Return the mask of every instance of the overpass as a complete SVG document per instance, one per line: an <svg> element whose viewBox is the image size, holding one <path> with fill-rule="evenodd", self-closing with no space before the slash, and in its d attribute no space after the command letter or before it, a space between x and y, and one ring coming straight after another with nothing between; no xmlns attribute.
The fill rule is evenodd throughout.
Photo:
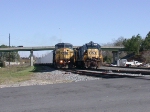
<svg viewBox="0 0 150 112"><path fill-rule="evenodd" d="M35 47L18 47L4 48L0 48L0 52L4 52L19 51L35 51L50 50L54 50L55 48L55 46L39 46ZM106 50L111 51L123 51L124 49L124 47L118 46L101 46L101 49L104 51L108 51ZM81 46L75 46L72 48L76 48Z"/></svg>
<svg viewBox="0 0 150 112"><path fill-rule="evenodd" d="M37 51L48 50L54 50L55 48L55 46L39 46L35 47L18 47L4 48L0 48L0 52L5 52L20 51L30 51L31 55L30 53L30 65L33 66L33 51ZM115 59L115 55L117 55L117 60L119 56L118 51L124 51L124 47L118 46L101 46L101 49L104 51L112 51L113 53L113 59ZM74 46L74 48L81 47L79 46Z"/></svg>

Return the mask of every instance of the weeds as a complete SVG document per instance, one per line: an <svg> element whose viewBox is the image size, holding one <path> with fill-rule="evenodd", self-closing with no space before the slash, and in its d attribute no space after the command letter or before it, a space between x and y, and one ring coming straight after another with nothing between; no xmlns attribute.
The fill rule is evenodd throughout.
<svg viewBox="0 0 150 112"><path fill-rule="evenodd" d="M28 65L21 65L19 66L13 66L2 68L0 68L0 84L8 83L12 83L17 82L28 80L30 79L32 75L32 70L35 68Z"/></svg>

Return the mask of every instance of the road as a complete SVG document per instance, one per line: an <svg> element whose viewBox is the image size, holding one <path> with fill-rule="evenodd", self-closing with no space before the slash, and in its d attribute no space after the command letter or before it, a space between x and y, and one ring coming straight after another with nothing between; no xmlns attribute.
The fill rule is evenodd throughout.
<svg viewBox="0 0 150 112"><path fill-rule="evenodd" d="M0 88L0 112L149 112L150 108L150 82L148 78L108 78L110 79L105 79L86 81L68 83L56 84L44 85L40 85L24 87L16 87Z"/></svg>

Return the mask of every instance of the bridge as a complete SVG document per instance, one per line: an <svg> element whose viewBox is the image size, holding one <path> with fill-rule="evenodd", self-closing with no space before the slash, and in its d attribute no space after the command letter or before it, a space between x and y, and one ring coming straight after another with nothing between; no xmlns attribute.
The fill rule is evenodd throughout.
<svg viewBox="0 0 150 112"><path fill-rule="evenodd" d="M37 51L48 50L54 50L55 48L55 46L39 46L35 47L18 47L4 48L0 48L0 52L5 52L20 51L30 51L30 65L33 66L33 51ZM124 51L124 47L118 46L109 46L111 47L107 46L101 46L102 51L112 51L113 55L113 60L115 60L115 56L117 55L117 60L119 56L119 54L118 52L120 51ZM81 46L79 46L74 46L74 48L77 48Z"/></svg>
<svg viewBox="0 0 150 112"><path fill-rule="evenodd" d="M4 48L0 48L0 52L4 52L19 51L35 51L50 50L54 50L55 48L55 46L39 46L35 47L18 47ZM123 51L124 49L124 47L118 46L109 46L111 47L107 46L103 46L100 48L104 51L108 51L106 50L111 51ZM75 46L72 48L76 48L81 46Z"/></svg>

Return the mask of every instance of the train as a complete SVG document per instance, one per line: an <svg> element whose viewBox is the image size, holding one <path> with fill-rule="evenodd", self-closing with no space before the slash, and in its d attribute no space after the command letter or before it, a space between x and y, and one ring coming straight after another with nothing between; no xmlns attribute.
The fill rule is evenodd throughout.
<svg viewBox="0 0 150 112"><path fill-rule="evenodd" d="M59 43L55 45L55 50L53 52L53 64L55 68L72 68L74 64L74 54L73 45L69 43Z"/></svg>
<svg viewBox="0 0 150 112"><path fill-rule="evenodd" d="M94 43L93 41L89 41L91 42L87 43L80 47L75 49L75 61L76 59L75 64L75 66L78 68L96 68L94 69L100 68L101 64L102 66L103 60L103 59L101 47L98 43Z"/></svg>
<svg viewBox="0 0 150 112"><path fill-rule="evenodd" d="M37 58L35 62L36 65L49 65L55 68L72 68L75 62L74 58L74 54L73 45L69 43L59 43L55 45L55 49L51 52L40 58Z"/></svg>
<svg viewBox="0 0 150 112"><path fill-rule="evenodd" d="M68 43L59 43L55 45L55 49L53 51L46 55L40 58L37 58L35 64L47 64L53 66L55 68L97 68L95 69L100 68L103 62L103 59L101 47L100 45L92 41L88 43L87 43L82 46L75 48L74 48L72 44Z"/></svg>

